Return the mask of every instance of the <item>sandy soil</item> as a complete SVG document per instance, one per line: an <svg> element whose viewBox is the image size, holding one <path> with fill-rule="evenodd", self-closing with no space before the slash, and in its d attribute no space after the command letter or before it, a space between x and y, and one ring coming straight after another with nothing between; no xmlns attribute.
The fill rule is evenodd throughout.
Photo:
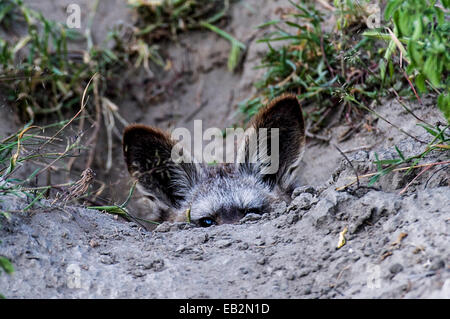
<svg viewBox="0 0 450 319"><path fill-rule="evenodd" d="M185 223L174 224L164 223L151 233L132 223L117 220L110 215L73 207L56 207L38 210L34 213L14 213L10 222L2 221L0 253L10 258L16 267L14 276L0 276L0 286L8 297L15 298L236 298L450 298L449 248L450 192L447 181L442 179L425 189L420 184L405 196L377 188L338 192L334 189L352 170L343 163L327 184L317 188L308 186L297 189L292 202L264 215L249 215L239 224L197 228ZM17 210L25 206L25 201L15 197L3 197L0 205L3 210ZM363 152L350 157L354 165L364 166L367 154ZM347 227L346 244L338 249L339 234Z"/></svg>
<svg viewBox="0 0 450 319"><path fill-rule="evenodd" d="M416 180L402 196L399 191L417 175L417 170L408 175L397 173L383 178L371 188L364 187L368 180L363 180L359 189L354 186L342 191L336 191L337 187L347 184L354 175L354 171L334 147L310 139L304 158L300 178L304 186L294 192L292 201L263 216L249 216L238 225L227 225L201 229L185 224L163 224L153 231L148 231L133 223L123 221L107 214L76 207L56 207L38 210L32 213L14 213L10 221L1 218L0 239L0 253L11 260L16 270L13 276L0 275L0 292L11 298L99 298L151 298L434 298L450 298L450 249L449 245L450 201L450 170L429 171ZM236 104L255 93L252 85L262 71L254 69L266 46L255 42L256 25L277 17L276 7L289 7L288 1L266 1L250 0L234 5L227 30L248 46L242 70L234 74L227 72L226 64L229 47L227 42L211 32L195 32L180 36L179 43L166 45L176 70L184 70L180 83L161 101L152 105L142 105L143 84L140 78L130 79L130 93L113 102L119 105L121 114L130 122L146 123L168 129L182 126L192 129L193 119L202 119L205 126L225 127L236 121ZM345 125L337 125L324 132L345 152L359 174L374 172L374 151L384 158L396 155L392 145L397 145L406 155L415 153L424 146L402 134L388 124L367 115L366 122L372 123L374 129L368 130L364 125L348 140L339 143L339 137L350 128ZM104 174L102 152L98 154L96 165L98 176L113 186L111 196L117 203L126 197L129 181L122 158L120 142L117 138L114 152L115 166L110 172ZM109 3L101 2L93 28L96 38L101 39L107 29L120 20L131 22L133 18L120 0ZM385 100L376 110L405 130L417 132L416 122L395 100ZM87 9L89 1L28 1L36 8L44 9L50 19L64 19L65 4L76 2ZM424 105L416 103L409 104L416 114L429 122L444 121L431 99L424 99ZM14 131L9 107L0 102L0 136ZM0 210L21 210L28 200L4 195L0 200ZM347 243L340 249L336 248L340 233L346 228ZM137 203L130 206L134 214L145 216L146 212ZM432 154L428 161L439 161L439 154ZM174 71L160 77L173 80Z"/></svg>

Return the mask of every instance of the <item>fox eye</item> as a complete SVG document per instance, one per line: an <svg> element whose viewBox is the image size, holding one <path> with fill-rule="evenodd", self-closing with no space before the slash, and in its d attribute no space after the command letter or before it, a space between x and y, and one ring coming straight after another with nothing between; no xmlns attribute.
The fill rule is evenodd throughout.
<svg viewBox="0 0 450 319"><path fill-rule="evenodd" d="M209 227L213 225L215 225L217 224L213 219L208 217L204 217L199 220L199 225L202 227Z"/></svg>
<svg viewBox="0 0 450 319"><path fill-rule="evenodd" d="M247 214L262 214L262 213L261 209L257 208L249 208L251 209L246 209L245 212Z"/></svg>

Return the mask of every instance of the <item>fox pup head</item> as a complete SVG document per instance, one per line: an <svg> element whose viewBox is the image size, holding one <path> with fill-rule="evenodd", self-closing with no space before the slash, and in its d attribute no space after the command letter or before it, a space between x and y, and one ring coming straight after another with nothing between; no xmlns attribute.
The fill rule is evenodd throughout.
<svg viewBox="0 0 450 319"><path fill-rule="evenodd" d="M188 214L192 223L205 227L217 224L237 222L248 213L262 214L269 211L272 204L281 199L287 199L296 177L295 172L299 165L305 145L304 122L300 105L295 95L285 95L272 101L255 116L250 123L249 128L254 128L239 143L239 149L244 156L238 163L210 165L172 160L172 150L176 144L167 133L155 128L137 124L126 127L123 138L123 151L130 175L138 180L138 187L143 194L154 203L153 208L158 210L157 214L159 221L185 221ZM265 139L266 153L270 155L273 147L270 140L275 134L278 139L277 157L278 163L276 172L267 172L267 161L250 142L252 137L261 142ZM260 134L261 128L267 129L265 134ZM190 156L185 151L183 156Z"/></svg>

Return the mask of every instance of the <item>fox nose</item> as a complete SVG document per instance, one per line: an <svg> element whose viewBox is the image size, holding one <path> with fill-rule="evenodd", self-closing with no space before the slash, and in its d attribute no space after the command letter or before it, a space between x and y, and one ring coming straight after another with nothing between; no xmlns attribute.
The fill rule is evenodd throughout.
<svg viewBox="0 0 450 319"><path fill-rule="evenodd" d="M240 208L234 207L222 207L222 208L216 211L215 216L217 216L216 221L220 224L224 223L225 224L230 224L238 222L241 218L245 215Z"/></svg>

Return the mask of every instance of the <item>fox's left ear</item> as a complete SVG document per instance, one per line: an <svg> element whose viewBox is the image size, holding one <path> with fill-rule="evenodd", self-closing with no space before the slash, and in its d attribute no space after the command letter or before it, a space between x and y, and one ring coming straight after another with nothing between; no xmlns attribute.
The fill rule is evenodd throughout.
<svg viewBox="0 0 450 319"><path fill-rule="evenodd" d="M255 170L263 174L263 180L272 185L277 184L286 190L296 178L296 172L305 149L305 125L301 107L299 102L294 94L287 94L279 97L273 100L264 108L257 113L252 120L249 127L250 132L242 146L245 150L246 162L255 163L257 165L249 165L250 169ZM267 162L278 161L276 171L263 172L268 168ZM257 137L258 144L257 148L250 146L251 134ZM261 134L261 128L266 128L267 134ZM262 150L260 145L266 145L267 150ZM272 143L278 142L278 146L276 149ZM261 144L261 139L266 139L265 143Z"/></svg>
<svg viewBox="0 0 450 319"><path fill-rule="evenodd" d="M135 124L127 127L124 132L123 141L123 150L127 166L130 174L138 180L138 185L145 195L152 200L158 199L170 207L173 206L176 208L190 190L196 177L196 169L194 163L176 162L172 159L172 151L176 143L172 140L168 134L158 129L143 125Z"/></svg>

